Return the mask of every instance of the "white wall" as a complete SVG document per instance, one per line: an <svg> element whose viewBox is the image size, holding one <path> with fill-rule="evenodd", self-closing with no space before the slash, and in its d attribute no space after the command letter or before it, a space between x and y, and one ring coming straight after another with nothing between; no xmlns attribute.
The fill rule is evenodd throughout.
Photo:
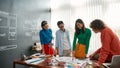
<svg viewBox="0 0 120 68"><path fill-rule="evenodd" d="M120 1L118 0L51 0L51 10L52 8L51 15L51 28L53 29L53 33L54 35L57 29L58 29L57 26L57 21L61 20L65 23L65 27L70 31L71 40L71 44L73 44L72 41L73 41L74 27L76 19L81 18L84 22L87 28L89 28L89 25L92 20L97 19L95 18L101 19L111 28L114 30L119 37L120 39L120 25L116 23L119 23L120 21L120 12L119 14L120 10ZM101 46L100 38L100 34L96 34L92 32L92 34L90 42L90 46L89 53L92 53L93 52Z"/></svg>

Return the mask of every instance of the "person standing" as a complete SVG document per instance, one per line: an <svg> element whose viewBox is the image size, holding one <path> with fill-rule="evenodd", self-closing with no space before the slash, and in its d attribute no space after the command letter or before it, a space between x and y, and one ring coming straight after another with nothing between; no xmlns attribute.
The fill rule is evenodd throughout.
<svg viewBox="0 0 120 68"><path fill-rule="evenodd" d="M75 58L85 58L87 53L88 53L88 49L89 49L89 41L90 41L90 37L91 37L91 30L85 27L84 22L81 19L77 19L75 23L75 33L74 33L74 39L73 39L73 55ZM77 41L77 44L76 41ZM77 40L78 40L78 41Z"/></svg>
<svg viewBox="0 0 120 68"><path fill-rule="evenodd" d="M54 50L52 46L52 37L53 39L52 35L52 31L49 27L47 23L47 21L42 21L41 25L42 29L42 31L41 29L39 33L40 39L40 40L42 48L42 54L50 55L54 55Z"/></svg>
<svg viewBox="0 0 120 68"><path fill-rule="evenodd" d="M110 62L113 56L116 55L120 55L120 43L119 39L115 33L107 26L105 25L103 21L99 19L97 19L93 20L90 24L90 28L92 28L92 30L96 33L101 33L101 37L99 38L101 38L101 42L102 44L101 48L100 48L94 52L94 53L89 56L90 58L91 59L95 59L99 61L97 63L93 63L94 68L99 67L103 64L102 63L106 62Z"/></svg>
<svg viewBox="0 0 120 68"><path fill-rule="evenodd" d="M58 20L57 25L59 29L59 30L56 31L56 45L55 43L56 47L56 51L59 56L70 56L71 52L71 45L70 40L69 31L68 30L64 28L64 24L63 21L59 21Z"/></svg>

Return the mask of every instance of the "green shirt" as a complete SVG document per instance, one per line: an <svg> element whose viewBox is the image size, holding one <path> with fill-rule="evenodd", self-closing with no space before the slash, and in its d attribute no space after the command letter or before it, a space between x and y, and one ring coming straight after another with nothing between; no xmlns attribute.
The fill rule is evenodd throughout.
<svg viewBox="0 0 120 68"><path fill-rule="evenodd" d="M91 35L91 30L87 28L85 28L85 32L84 33L81 29L80 32L78 35L75 33L74 34L73 46L73 50L75 50L76 46L76 41L81 44L87 45L86 46L86 55L88 53L89 43ZM78 38L78 42L77 40Z"/></svg>

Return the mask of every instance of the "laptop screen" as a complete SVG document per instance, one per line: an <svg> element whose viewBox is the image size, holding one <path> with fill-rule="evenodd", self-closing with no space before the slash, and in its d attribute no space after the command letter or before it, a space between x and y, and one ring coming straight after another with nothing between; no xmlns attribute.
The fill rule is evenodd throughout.
<svg viewBox="0 0 120 68"><path fill-rule="evenodd" d="M110 68L120 68L120 55L114 55L112 58L111 64Z"/></svg>

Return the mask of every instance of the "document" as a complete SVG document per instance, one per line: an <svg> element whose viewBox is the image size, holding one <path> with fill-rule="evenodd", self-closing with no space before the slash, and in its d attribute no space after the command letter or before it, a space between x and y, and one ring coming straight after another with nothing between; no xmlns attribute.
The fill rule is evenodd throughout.
<svg viewBox="0 0 120 68"><path fill-rule="evenodd" d="M37 64L44 61L44 59L42 58L34 58L24 61L28 64Z"/></svg>
<svg viewBox="0 0 120 68"><path fill-rule="evenodd" d="M84 68L87 64L91 64L93 62L88 59L90 58L82 59L75 59L74 57L74 59L71 57L56 57L55 59L59 61L65 62L65 66L64 64L65 68L70 68L70 67L74 68L77 67L78 68L83 67Z"/></svg>

